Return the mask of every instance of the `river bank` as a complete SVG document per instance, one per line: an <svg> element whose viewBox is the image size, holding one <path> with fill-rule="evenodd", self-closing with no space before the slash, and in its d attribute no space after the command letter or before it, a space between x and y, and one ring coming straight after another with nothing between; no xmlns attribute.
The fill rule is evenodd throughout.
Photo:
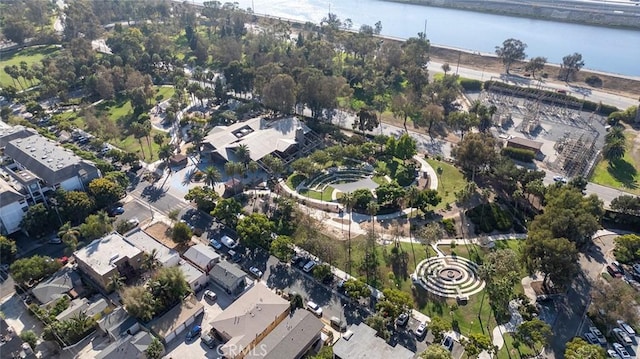
<svg viewBox="0 0 640 359"><path fill-rule="evenodd" d="M640 23L638 19L639 9L631 6L604 4L594 4L584 3L580 4L570 1L529 1L529 3L513 2L506 0L482 0L460 1L436 0L382 0L384 1L425 6L464 10L494 14L560 22L574 23L594 26L640 30Z"/></svg>

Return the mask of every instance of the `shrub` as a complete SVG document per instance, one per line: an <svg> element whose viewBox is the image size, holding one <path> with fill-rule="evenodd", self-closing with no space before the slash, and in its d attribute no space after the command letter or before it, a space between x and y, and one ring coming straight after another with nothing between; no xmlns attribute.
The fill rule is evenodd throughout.
<svg viewBox="0 0 640 359"><path fill-rule="evenodd" d="M455 236L456 234L455 220L451 218L447 218L449 219L444 219L442 220L442 224L445 230L449 236Z"/></svg>
<svg viewBox="0 0 640 359"><path fill-rule="evenodd" d="M470 79L464 78L460 78L459 82L462 88L466 91L473 91L477 92L482 90L482 82L479 80Z"/></svg>
<svg viewBox="0 0 640 359"><path fill-rule="evenodd" d="M586 81L584 82L593 87L602 87L603 83L602 79L597 76L593 75L589 75L585 80Z"/></svg>
<svg viewBox="0 0 640 359"><path fill-rule="evenodd" d="M504 147L501 151L502 155L510 157L510 158L524 162L532 162L535 157L535 153L531 150L518 148L508 147Z"/></svg>
<svg viewBox="0 0 640 359"><path fill-rule="evenodd" d="M20 337L24 342L28 343L32 350L34 350L37 344L37 337L36 335L33 331L29 330L25 330L27 331L23 331L20 335Z"/></svg>
<svg viewBox="0 0 640 359"><path fill-rule="evenodd" d="M505 231L511 228L512 224L512 218L510 214L500 208L500 206L494 203L482 204L470 210L465 213L476 226L476 230L482 232L489 233L495 230Z"/></svg>

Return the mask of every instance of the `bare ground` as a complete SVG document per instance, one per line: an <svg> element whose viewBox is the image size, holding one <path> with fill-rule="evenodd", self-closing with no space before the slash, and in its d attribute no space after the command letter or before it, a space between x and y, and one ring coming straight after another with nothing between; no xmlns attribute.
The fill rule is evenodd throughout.
<svg viewBox="0 0 640 359"><path fill-rule="evenodd" d="M192 244L191 242L184 244L179 244L174 242L170 237L170 227L166 224L162 222L157 222L144 229L145 234L146 233L162 244L169 248L177 251L181 254L189 248Z"/></svg>

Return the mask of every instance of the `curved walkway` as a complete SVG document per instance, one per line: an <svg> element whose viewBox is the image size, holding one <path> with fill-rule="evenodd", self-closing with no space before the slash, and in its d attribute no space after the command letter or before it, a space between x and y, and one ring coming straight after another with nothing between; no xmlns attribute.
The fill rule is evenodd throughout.
<svg viewBox="0 0 640 359"><path fill-rule="evenodd" d="M421 165L421 172L426 172L428 175L430 180L429 183L429 189L436 190L438 189L438 178L436 172L433 168L423 157L424 156L416 155L413 158L418 161Z"/></svg>

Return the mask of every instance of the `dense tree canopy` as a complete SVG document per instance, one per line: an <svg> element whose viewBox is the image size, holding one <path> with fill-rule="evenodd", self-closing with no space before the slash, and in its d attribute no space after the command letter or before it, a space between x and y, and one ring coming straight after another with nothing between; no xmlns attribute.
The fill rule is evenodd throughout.
<svg viewBox="0 0 640 359"><path fill-rule="evenodd" d="M253 213L239 220L237 224L236 230L238 234L240 242L250 248L262 247L263 248L270 248L271 234L274 229L274 224L264 214L258 213Z"/></svg>
<svg viewBox="0 0 640 359"><path fill-rule="evenodd" d="M525 50L528 46L520 40L509 38L503 42L502 46L496 46L495 53L501 58L503 63L505 66L505 72L509 73L510 68L513 63L524 60L526 57Z"/></svg>
<svg viewBox="0 0 640 359"><path fill-rule="evenodd" d="M617 260L622 263L634 263L640 259L640 236L635 234L627 234L615 238L615 242L614 255Z"/></svg>
<svg viewBox="0 0 640 359"><path fill-rule="evenodd" d="M590 344L580 337L576 337L567 343L564 354L565 359L603 359L607 358L606 352L600 345L594 344Z"/></svg>
<svg viewBox="0 0 640 359"><path fill-rule="evenodd" d="M10 267L11 275L16 282L23 284L31 280L37 281L57 271L61 267L61 263L46 256L35 255L30 257L19 259L12 263Z"/></svg>

